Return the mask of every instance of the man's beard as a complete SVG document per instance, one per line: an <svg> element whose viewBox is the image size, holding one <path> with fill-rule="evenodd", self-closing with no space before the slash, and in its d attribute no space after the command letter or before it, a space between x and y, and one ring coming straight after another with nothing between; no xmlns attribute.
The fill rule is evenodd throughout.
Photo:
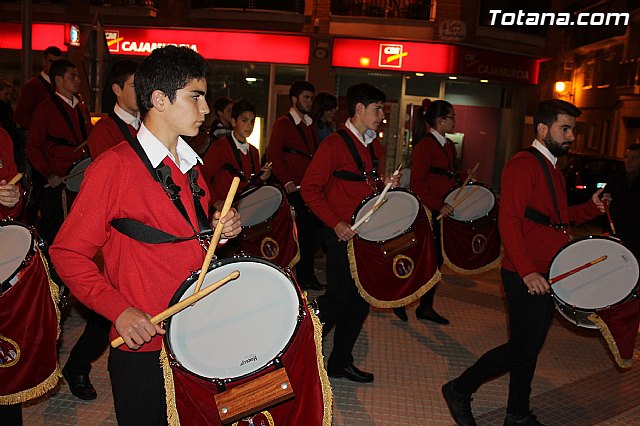
<svg viewBox="0 0 640 426"><path fill-rule="evenodd" d="M308 109L304 107L303 106L299 100L296 103L296 109L303 114L307 114L310 112L309 109Z"/></svg>
<svg viewBox="0 0 640 426"><path fill-rule="evenodd" d="M548 149L556 158L561 157L567 154L569 150L570 143L566 144L566 148L563 144L556 141L553 138L549 133L544 140L545 145Z"/></svg>

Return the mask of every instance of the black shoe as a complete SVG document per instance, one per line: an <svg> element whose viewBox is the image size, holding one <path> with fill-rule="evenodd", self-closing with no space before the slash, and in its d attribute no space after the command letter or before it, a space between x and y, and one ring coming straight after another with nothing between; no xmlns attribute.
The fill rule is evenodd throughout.
<svg viewBox="0 0 640 426"><path fill-rule="evenodd" d="M312 276L306 279L302 279L298 280L299 286L300 284L301 289L306 290L315 290L317 291L325 289L323 285L319 282L315 276Z"/></svg>
<svg viewBox="0 0 640 426"><path fill-rule="evenodd" d="M531 412L526 415L517 415L508 413L505 418L504 426L545 426L544 424L538 421L535 415Z"/></svg>
<svg viewBox="0 0 640 426"><path fill-rule="evenodd" d="M404 307L400 307L396 308L393 308L393 311L396 316L401 320L405 322L409 321L408 320L408 317L406 312L406 308Z"/></svg>
<svg viewBox="0 0 640 426"><path fill-rule="evenodd" d="M70 388L72 394L78 398L84 400L93 400L97 398L97 393L93 385L91 384L90 379L88 374L73 374L69 372L65 367L62 371L62 373L68 384Z"/></svg>
<svg viewBox="0 0 640 426"><path fill-rule="evenodd" d="M453 382L451 381L442 386L442 391L443 395L453 418L456 423L461 426L475 426L477 425L473 416L471 408L471 401L472 399L470 395L461 394L454 389Z"/></svg>
<svg viewBox="0 0 640 426"><path fill-rule="evenodd" d="M424 311L417 307L416 312L416 318L421 319L428 320L436 323L445 325L449 324L449 320L440 315L432 309L427 310L429 311Z"/></svg>
<svg viewBox="0 0 640 426"><path fill-rule="evenodd" d="M328 371L328 376L334 378L345 378L352 381L360 383L368 383L373 382L375 376L371 373L360 370L353 364L339 371Z"/></svg>

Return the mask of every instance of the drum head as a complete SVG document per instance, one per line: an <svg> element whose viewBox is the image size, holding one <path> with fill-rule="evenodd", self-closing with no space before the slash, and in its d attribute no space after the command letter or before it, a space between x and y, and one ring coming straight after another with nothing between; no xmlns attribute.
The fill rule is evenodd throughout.
<svg viewBox="0 0 640 426"><path fill-rule="evenodd" d="M19 268L33 247L33 237L31 232L27 227L16 224L0 224L0 284L11 278Z"/></svg>
<svg viewBox="0 0 640 426"><path fill-rule="evenodd" d="M240 277L232 281L171 318L166 325L167 332L165 338L169 350L184 369L195 375L208 379L237 379L251 374L269 365L274 358L284 351L293 337L298 324L300 300L293 282L277 267L261 259L253 258L236 258L216 263L206 276L202 289L236 270L240 271ZM172 305L193 294L198 274L194 274L180 289L172 301Z"/></svg>
<svg viewBox="0 0 640 426"><path fill-rule="evenodd" d="M84 177L84 172L83 172L67 179L66 184L66 189L72 192L79 192L82 181ZM92 162L91 158L86 158L81 160L75 164L70 171L69 174L73 174L79 171L85 170Z"/></svg>
<svg viewBox="0 0 640 426"><path fill-rule="evenodd" d="M357 228L360 238L370 241L386 241L396 237L404 233L414 222L417 216L420 206L419 200L410 192L400 189L392 189L387 192L386 196L387 202L380 207L371 217L369 221L364 223ZM377 203L378 195L374 195L361 205L356 213L354 223L358 221L363 216Z"/></svg>
<svg viewBox="0 0 640 426"><path fill-rule="evenodd" d="M275 214L282 203L282 193L277 187L266 185L255 189L250 189L248 195L244 196L240 195L240 199L237 204L237 209L241 216L242 220L242 227L252 226L264 222Z"/></svg>
<svg viewBox="0 0 640 426"><path fill-rule="evenodd" d="M639 274L638 262L630 251L615 239L603 237L586 237L572 242L561 249L556 255L551 264L549 275L551 279L606 255L606 259L571 275L551 285L553 295L565 304L584 310L595 310L613 305L624 300L632 294L638 282Z"/></svg>
<svg viewBox="0 0 640 426"><path fill-rule="evenodd" d="M454 208L454 212L449 218L459 221L465 222L479 219L485 216L491 212L495 205L495 197L492 191L484 186L477 184L470 184L461 188L457 188L449 193L445 199L445 203L452 205L455 197L457 202L461 199L465 199L459 205Z"/></svg>

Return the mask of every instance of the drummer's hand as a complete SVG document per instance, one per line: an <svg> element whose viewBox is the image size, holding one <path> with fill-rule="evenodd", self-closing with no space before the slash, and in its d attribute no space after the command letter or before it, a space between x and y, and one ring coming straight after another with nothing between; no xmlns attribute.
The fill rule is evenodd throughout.
<svg viewBox="0 0 640 426"><path fill-rule="evenodd" d="M613 199L610 193L604 193L601 199L601 200L606 201L609 205Z"/></svg>
<svg viewBox="0 0 640 426"><path fill-rule="evenodd" d="M297 191L298 189L293 181L290 181L284 185L285 190L288 194Z"/></svg>
<svg viewBox="0 0 640 426"><path fill-rule="evenodd" d="M261 173L259 178L264 181L265 181L270 177L272 168L271 163L268 163L264 165L260 170Z"/></svg>
<svg viewBox="0 0 640 426"><path fill-rule="evenodd" d="M596 205L596 206L600 211L601 213L605 213L605 208L600 197L601 192L602 194L603 188L599 188L592 196L592 200Z"/></svg>
<svg viewBox="0 0 640 426"><path fill-rule="evenodd" d="M136 308L130 307L122 312L115 322L115 327L117 332L124 340L126 345L131 349L139 349L143 344L151 341L152 337L158 334L164 334L165 330L159 325L153 325L150 321L151 316Z"/></svg>
<svg viewBox="0 0 640 426"><path fill-rule="evenodd" d="M213 223L214 229L219 219L224 226L222 230L222 236L225 238L233 238L240 234L241 230L241 220L240 215L235 208L231 208L227 214L221 219L220 218L221 211L216 211L213 216Z"/></svg>
<svg viewBox="0 0 640 426"><path fill-rule="evenodd" d="M399 186L400 179L402 176L402 172L398 172L398 173L386 178L385 180L385 184L391 183L391 188L395 188Z"/></svg>
<svg viewBox="0 0 640 426"><path fill-rule="evenodd" d="M334 231L340 241L348 241L357 235L357 231L352 230L350 225L342 221L334 227Z"/></svg>
<svg viewBox="0 0 640 426"><path fill-rule="evenodd" d="M48 184L53 188L54 188L62 184L63 183L62 179L58 176L57 175L53 175L48 177Z"/></svg>
<svg viewBox="0 0 640 426"><path fill-rule="evenodd" d="M454 210L454 208L450 205L445 203L442 208L441 207L440 213L443 217L447 217L453 214Z"/></svg>
<svg viewBox="0 0 640 426"><path fill-rule="evenodd" d="M523 280L528 289L529 294L534 295L540 295L548 293L550 290L550 286L548 282L540 273L534 272L524 277Z"/></svg>
<svg viewBox="0 0 640 426"><path fill-rule="evenodd" d="M14 207L18 203L20 196L20 190L18 186L13 184L7 184L7 180L0 180L0 204L6 207Z"/></svg>

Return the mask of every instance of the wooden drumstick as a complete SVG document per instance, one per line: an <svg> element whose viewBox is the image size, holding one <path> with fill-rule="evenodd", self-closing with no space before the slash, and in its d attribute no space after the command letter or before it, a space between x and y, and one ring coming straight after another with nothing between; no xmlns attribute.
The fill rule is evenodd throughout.
<svg viewBox="0 0 640 426"><path fill-rule="evenodd" d="M612 234L615 235L617 234L616 231L610 212L609 208L609 204L607 200L607 199L604 198L600 201L602 201L605 212L607 216Z"/></svg>
<svg viewBox="0 0 640 426"><path fill-rule="evenodd" d="M461 189L465 187L474 176L478 168L480 163L478 161L476 164L468 175L464 182L462 184L460 188ZM461 191L461 190L455 193L452 201L455 201L459 195Z"/></svg>
<svg viewBox="0 0 640 426"><path fill-rule="evenodd" d="M451 207L454 208L458 206L468 199L470 197L478 190L479 190L480 186L477 186L471 190L466 194L459 199L455 201L452 201ZM441 214L437 216L436 220L441 220L443 216L442 214Z"/></svg>
<svg viewBox="0 0 640 426"><path fill-rule="evenodd" d="M78 170L63 177L61 179L62 182L66 182L69 179L76 176L81 174L85 172L87 168L83 168L85 169ZM46 183L45 188L47 188L51 187L51 185Z"/></svg>
<svg viewBox="0 0 640 426"><path fill-rule="evenodd" d="M85 141L76 147L73 151L74 152L76 152L84 147L88 142L88 140Z"/></svg>
<svg viewBox="0 0 640 426"><path fill-rule="evenodd" d="M224 285L230 281L237 279L241 273L237 270L232 272L227 276L205 288L201 291L196 292L192 295L177 303L151 318L150 322L155 325L176 314L203 298ZM116 348L124 344L124 340L122 337L118 337L111 342L111 347Z"/></svg>
<svg viewBox="0 0 640 426"><path fill-rule="evenodd" d="M385 200L384 198L391 187L392 183L390 182L385 185L385 187L379 196L377 197L376 202L371 210L372 213L380 207ZM397 176L403 167L402 163L397 167L392 176ZM372 214L368 214L366 219L364 222L368 222ZM356 228L352 227L352 231Z"/></svg>
<svg viewBox="0 0 640 426"><path fill-rule="evenodd" d="M381 202L377 204L371 209L353 225L351 226L351 230L355 230L364 223L368 221L373 214L383 205L387 202L388 199L383 199L382 202Z"/></svg>
<svg viewBox="0 0 640 426"><path fill-rule="evenodd" d="M218 223L215 229L201 269L194 292L194 294L198 292L207 273L211 261L214 255L216 247L220 239L224 225L221 223L221 219L229 212L239 184L240 182L240 178L236 176L233 180L223 206Z"/></svg>
<svg viewBox="0 0 640 426"><path fill-rule="evenodd" d="M600 257L585 264L570 270L557 276L553 278L549 279L549 284L553 284L576 273L594 265L603 261L609 257L606 255Z"/></svg>
<svg viewBox="0 0 640 426"><path fill-rule="evenodd" d="M17 173L7 184L11 185L15 185L23 176L23 174L21 173Z"/></svg>

